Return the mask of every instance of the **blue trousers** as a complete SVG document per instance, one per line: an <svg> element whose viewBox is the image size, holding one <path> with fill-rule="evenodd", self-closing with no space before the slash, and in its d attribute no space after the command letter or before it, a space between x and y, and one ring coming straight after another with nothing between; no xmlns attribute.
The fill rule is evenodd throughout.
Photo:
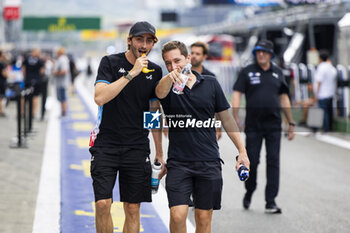
<svg viewBox="0 0 350 233"><path fill-rule="evenodd" d="M324 99L319 99L318 102L319 107L323 109L324 113L323 122L323 131L326 132L330 131L332 130L333 116L333 108L332 106L333 98L326 98Z"/></svg>

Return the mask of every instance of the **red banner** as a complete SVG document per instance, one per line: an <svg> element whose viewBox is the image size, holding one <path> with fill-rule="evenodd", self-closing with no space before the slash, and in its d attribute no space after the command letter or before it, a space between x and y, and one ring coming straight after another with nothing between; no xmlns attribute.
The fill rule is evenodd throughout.
<svg viewBox="0 0 350 233"><path fill-rule="evenodd" d="M5 20L15 20L19 19L20 15L19 7L11 6L13 7L4 7L3 16Z"/></svg>

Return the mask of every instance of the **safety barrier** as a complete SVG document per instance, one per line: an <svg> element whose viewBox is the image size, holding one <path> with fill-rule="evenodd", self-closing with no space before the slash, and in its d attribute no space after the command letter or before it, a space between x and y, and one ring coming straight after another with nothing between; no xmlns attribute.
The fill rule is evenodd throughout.
<svg viewBox="0 0 350 233"><path fill-rule="evenodd" d="M314 98L316 85L314 81L314 77L316 68L311 64L306 64L300 63L298 64L292 63L286 68L291 70L292 76L291 86L290 87L292 100L292 104L298 104L311 98ZM335 98L334 106L337 110L335 113L337 117L345 118L346 119L350 117L350 67L345 67L339 64L336 67L338 73L337 80L337 90ZM233 63L226 63L215 61L206 61L204 66L215 74L224 92L227 96L231 95L233 91L232 88L237 78L238 73L241 68Z"/></svg>
<svg viewBox="0 0 350 233"><path fill-rule="evenodd" d="M17 136L10 141L10 148L28 148L28 143L27 138L29 134L33 132L33 118L32 114L33 102L33 94L34 90L33 87L25 88L24 90L21 86L21 83L16 83L8 84L8 88L12 90L14 94L14 99L17 105ZM24 110L22 115L22 99L24 99ZM23 124L23 130L22 127L22 122Z"/></svg>

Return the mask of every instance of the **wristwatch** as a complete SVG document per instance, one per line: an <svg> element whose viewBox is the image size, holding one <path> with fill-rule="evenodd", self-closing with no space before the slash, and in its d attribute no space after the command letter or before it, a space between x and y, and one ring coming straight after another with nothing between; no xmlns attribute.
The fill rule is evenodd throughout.
<svg viewBox="0 0 350 233"><path fill-rule="evenodd" d="M134 78L130 75L129 71L126 71L123 76L130 81Z"/></svg>
<svg viewBox="0 0 350 233"><path fill-rule="evenodd" d="M289 126L291 126L295 127L296 124L293 122L289 122Z"/></svg>

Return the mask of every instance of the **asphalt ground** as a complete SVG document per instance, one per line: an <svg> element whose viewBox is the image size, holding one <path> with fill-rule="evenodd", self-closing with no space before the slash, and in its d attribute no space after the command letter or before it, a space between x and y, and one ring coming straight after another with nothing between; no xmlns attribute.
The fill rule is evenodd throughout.
<svg viewBox="0 0 350 233"><path fill-rule="evenodd" d="M47 118L43 121L36 119L33 120L33 133L28 135L26 139L27 144L27 148L11 148L10 145L16 140L17 134L17 103L12 100L6 108L7 117L0 119L0 208L0 233L28 232L32 232L32 228L33 222L41 170L42 159L45 142L47 123Z"/></svg>

